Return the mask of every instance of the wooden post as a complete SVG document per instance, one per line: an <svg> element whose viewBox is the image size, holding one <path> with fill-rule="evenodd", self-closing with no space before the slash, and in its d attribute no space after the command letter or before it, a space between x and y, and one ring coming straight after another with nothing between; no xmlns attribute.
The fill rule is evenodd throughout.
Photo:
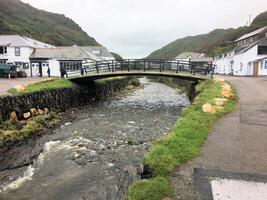
<svg viewBox="0 0 267 200"><path fill-rule="evenodd" d="M130 60L128 58L128 73L130 70Z"/></svg>
<svg viewBox="0 0 267 200"><path fill-rule="evenodd" d="M150 70L151 61L148 61L148 70Z"/></svg>
<svg viewBox="0 0 267 200"><path fill-rule="evenodd" d="M162 65L163 70L162 68L163 72L164 70L165 65L164 67L165 62L163 60L163 67Z"/></svg>

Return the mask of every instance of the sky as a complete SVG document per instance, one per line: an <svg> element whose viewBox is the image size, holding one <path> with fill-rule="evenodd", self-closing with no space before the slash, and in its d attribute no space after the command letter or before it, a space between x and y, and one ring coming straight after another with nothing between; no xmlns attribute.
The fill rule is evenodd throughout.
<svg viewBox="0 0 267 200"><path fill-rule="evenodd" d="M206 33L218 28L226 28L244 26L249 20L250 14L252 19L262 12L267 10L267 0L22 0L23 2L28 3L37 8L51 12L63 14L72 19L82 27L88 34L96 39L101 44L107 47L110 51L118 53L125 58L141 58L147 56L152 52L179 38Z"/></svg>

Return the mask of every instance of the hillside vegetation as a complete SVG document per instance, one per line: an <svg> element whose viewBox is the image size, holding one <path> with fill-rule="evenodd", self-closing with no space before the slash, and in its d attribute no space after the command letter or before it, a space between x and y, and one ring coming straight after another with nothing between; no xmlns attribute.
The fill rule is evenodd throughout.
<svg viewBox="0 0 267 200"><path fill-rule="evenodd" d="M196 52L205 53L208 55L213 56L218 55L224 52L231 50L233 41L235 40L244 34L248 33L262 27L267 25L267 12L264 12L256 17L252 24L248 27L246 26L240 27L236 29L230 28L232 29L217 29L209 33L195 36L191 36L179 39L178 39L162 48L153 52L153 53L148 56L148 58L154 58L171 59L175 57L181 53L187 51L192 51Z"/></svg>
<svg viewBox="0 0 267 200"><path fill-rule="evenodd" d="M72 20L68 18L63 15L57 14L52 13L37 9L29 5L24 3L19 0L0 0L0 34L18 34L27 36L31 36L35 39L59 46L76 44L79 45L99 45L94 38L90 37L87 33L82 30L81 27Z"/></svg>

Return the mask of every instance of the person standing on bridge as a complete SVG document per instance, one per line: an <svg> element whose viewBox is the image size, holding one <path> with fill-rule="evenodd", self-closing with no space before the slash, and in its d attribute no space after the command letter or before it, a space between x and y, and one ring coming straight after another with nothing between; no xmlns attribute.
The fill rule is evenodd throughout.
<svg viewBox="0 0 267 200"><path fill-rule="evenodd" d="M81 73L82 77L84 74L84 69L85 68L81 67Z"/></svg>

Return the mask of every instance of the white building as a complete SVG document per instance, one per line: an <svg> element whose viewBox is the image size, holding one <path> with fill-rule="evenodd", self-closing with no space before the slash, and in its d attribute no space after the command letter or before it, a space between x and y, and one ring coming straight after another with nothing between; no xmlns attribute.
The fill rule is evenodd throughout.
<svg viewBox="0 0 267 200"><path fill-rule="evenodd" d="M181 64L185 62L184 69L190 68L189 67L186 63L192 62L190 63L197 65L199 65L198 64L202 66L203 65L208 65L212 64L213 60L213 58L209 57L202 53L188 52L184 52L182 53L176 57L175 56L175 61L179 61Z"/></svg>
<svg viewBox="0 0 267 200"><path fill-rule="evenodd" d="M267 26L252 32L244 35L238 39L234 43L234 51L223 55L219 57L216 57L214 62L217 66L215 72L219 74L231 74L239 76L266 76L267 74L267 33Z"/></svg>
<svg viewBox="0 0 267 200"><path fill-rule="evenodd" d="M2 63L13 64L22 68L29 74L30 68L30 62L29 58L35 48L53 48L54 46L26 37L18 35L0 35L0 63Z"/></svg>
<svg viewBox="0 0 267 200"><path fill-rule="evenodd" d="M116 59L108 51L105 47L99 46L95 47L87 46L78 46L75 45L71 46L61 47L42 49L44 48L36 49L30 57L31 66L33 66L31 69L31 76L48 76L47 72L48 66L50 69L50 75L57 77L61 76L61 69L64 68L67 72L71 73L72 72L79 71L83 65L87 65L90 63L94 66L95 61L111 61ZM35 68L34 66L41 66L43 67Z"/></svg>
<svg viewBox="0 0 267 200"><path fill-rule="evenodd" d="M51 76L60 76L60 67L62 67L69 71L80 69L80 67L83 63L95 61L112 61L116 59L113 56L105 47L101 46L85 46L79 47L75 45L66 47L58 47L35 40L34 39L18 35L0 35L0 63L12 64L18 66L27 73L27 76L47 76L47 70L49 66L51 72Z"/></svg>

